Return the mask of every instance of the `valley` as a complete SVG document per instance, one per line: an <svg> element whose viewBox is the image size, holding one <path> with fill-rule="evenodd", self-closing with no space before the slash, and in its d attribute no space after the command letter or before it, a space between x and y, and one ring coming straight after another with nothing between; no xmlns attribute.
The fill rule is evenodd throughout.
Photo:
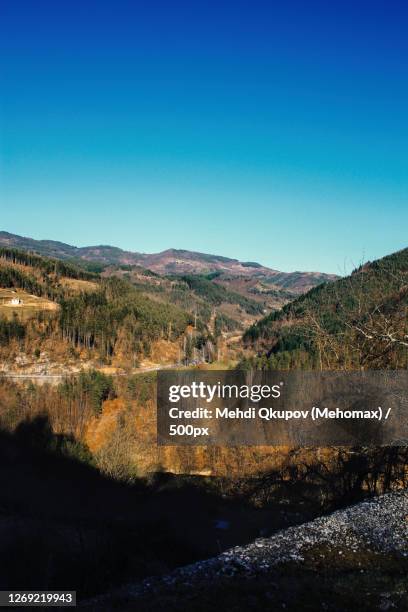
<svg viewBox="0 0 408 612"><path fill-rule="evenodd" d="M156 373L163 368L233 369L338 369L406 367L408 249L356 269L348 278L330 279L320 275L288 277L242 264L216 261L229 270L213 269L214 263L178 255L180 269L172 265L174 253L155 260L156 271L134 263L117 263L124 255L115 251L117 262L93 259L107 257L106 250L92 249L91 260L74 258L70 249L52 244L62 259L11 246L0 247L0 457L3 466L0 477L14 486L5 486L0 500L5 518L12 516L21 527L11 530L12 542L3 537L2 555L10 549L15 558L20 544L41 542L41 551L28 556L33 569L24 573L25 584L65 585L64 574L74 578L84 597L115 588L126 581L164 575L181 566L221 553L236 544L247 545L258 536L264 537L371 496L408 485L408 455L405 447L342 448L234 447L171 447L157 446ZM5 575L9 586L21 578L21 568L11 562ZM54 495L37 495L45 479ZM55 560L50 575L43 573L50 554ZM193 271L184 265L195 260Z"/></svg>
<svg viewBox="0 0 408 612"><path fill-rule="evenodd" d="M317 283L331 280L330 276L312 273L283 274L252 262L243 263L229 258L173 249L152 255L128 252L112 247L85 247L81 249L53 241L37 241L0 231L0 287L0 317L3 340L0 350L0 368L10 376L28 377L32 374L34 380L41 380L41 376L57 377L91 369L110 370L112 374L152 369L171 364L180 366L219 363L221 368L235 363L246 355L241 339L242 333L266 314L280 308L296 295Z"/></svg>
<svg viewBox="0 0 408 612"><path fill-rule="evenodd" d="M228 283L217 271L206 274L160 274L137 266L109 264L99 272L87 270L63 259L53 259L22 250L3 247L0 251L0 277L8 315L0 318L0 362L2 390L6 405L20 405L5 418L11 428L44 412L59 433L70 436L94 450L111 472L118 461L120 471L144 475L160 470L182 474L249 475L282 468L288 463L288 449L156 448L155 372L162 368L201 368L218 370L231 368L290 369L349 369L365 367L406 367L407 353L404 343L406 320L406 282L408 267L407 250L367 264L347 277L319 285L289 301L286 293L276 289L283 305L273 308L250 297L252 289L259 288L259 278L228 276ZM108 452L113 439L122 439L115 462ZM290 459L290 465L298 465L303 456L300 450ZM25 306L31 309L29 297L39 307L23 315ZM315 459L315 451L305 451L304 461ZM92 441L92 431L99 432L97 447ZM13 306L9 301L19 295L22 302ZM70 400L65 395L68 387ZM128 439L129 447L122 440Z"/></svg>

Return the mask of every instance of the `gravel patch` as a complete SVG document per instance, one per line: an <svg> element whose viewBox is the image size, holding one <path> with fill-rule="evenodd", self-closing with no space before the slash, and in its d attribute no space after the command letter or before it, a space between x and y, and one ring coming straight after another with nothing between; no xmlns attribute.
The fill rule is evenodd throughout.
<svg viewBox="0 0 408 612"><path fill-rule="evenodd" d="M280 531L268 538L260 538L248 545L235 547L214 558L192 564L178 569L165 576L149 578L140 583L127 585L115 592L116 595L125 596L130 599L141 597L153 592L161 591L178 586L192 588L196 585L227 578L249 578L267 573L281 564L289 562L303 564L305 553L317 546L325 546L337 551L338 555L363 551L398 554L404 557L408 556L408 490L402 490L371 499L304 524Z"/></svg>

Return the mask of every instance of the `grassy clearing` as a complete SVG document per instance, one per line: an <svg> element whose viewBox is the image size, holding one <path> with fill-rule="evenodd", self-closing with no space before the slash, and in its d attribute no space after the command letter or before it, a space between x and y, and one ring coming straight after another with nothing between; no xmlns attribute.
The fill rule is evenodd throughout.
<svg viewBox="0 0 408 612"><path fill-rule="evenodd" d="M86 280L77 279L71 278L61 278L59 282L62 287L70 289L72 291L80 293L83 292L92 292L98 290L98 284L94 282Z"/></svg>
<svg viewBox="0 0 408 612"><path fill-rule="evenodd" d="M17 315L19 319L26 320L36 315L41 311L56 312L59 308L58 304L45 298L32 295L22 290L18 289L14 290L9 288L5 289L0 287L0 316L3 316L10 320ZM16 299L20 300L20 303L16 305L11 302Z"/></svg>

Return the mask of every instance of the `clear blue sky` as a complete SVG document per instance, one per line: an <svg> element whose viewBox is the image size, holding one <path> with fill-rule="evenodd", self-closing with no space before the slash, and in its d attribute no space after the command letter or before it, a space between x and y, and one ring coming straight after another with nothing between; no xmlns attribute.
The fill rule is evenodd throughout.
<svg viewBox="0 0 408 612"><path fill-rule="evenodd" d="M51 238L78 245L109 244L149 253L171 247L210 252L260 262L280 270L319 270L333 272L408 246L408 4L404 1L252 1L60 0L0 0L1 105L0 110L0 165L1 229L38 238Z"/></svg>

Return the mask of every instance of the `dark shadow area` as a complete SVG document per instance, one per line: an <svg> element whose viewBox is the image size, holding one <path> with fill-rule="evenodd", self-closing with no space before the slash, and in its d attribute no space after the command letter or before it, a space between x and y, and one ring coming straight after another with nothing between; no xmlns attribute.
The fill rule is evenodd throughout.
<svg viewBox="0 0 408 612"><path fill-rule="evenodd" d="M89 464L92 457L71 438L53 433L46 416L21 423L13 434L0 430L0 554L3 561L0 576L0 589L63 590L77 590L79 600L129 582L135 582L147 576L165 573L176 567L215 555L236 544L243 544L282 528L309 520L322 513L376 491L364 490L364 477L358 476L352 496L346 486L335 491L341 478L351 482L351 465L345 472L344 465L330 477L327 467L310 466L303 470L272 472L261 478L237 481L160 474L151 483L142 480L130 485L111 480Z"/></svg>
<svg viewBox="0 0 408 612"><path fill-rule="evenodd" d="M13 433L0 431L0 556L8 562L1 564L0 589L76 589L80 598L104 591L128 581L136 581L146 576L170 571L175 567L214 555L235 544L244 543L273 530L310 518L314 512L299 513L297 509L285 508L285 514L277 504L258 509L245 502L243 495L223 494L215 483L202 478L185 478L165 474L159 475L150 483L141 480L131 486L107 478L85 461L91 460L72 438L53 433L46 416L21 423ZM83 461L72 458L73 454L82 457Z"/></svg>

